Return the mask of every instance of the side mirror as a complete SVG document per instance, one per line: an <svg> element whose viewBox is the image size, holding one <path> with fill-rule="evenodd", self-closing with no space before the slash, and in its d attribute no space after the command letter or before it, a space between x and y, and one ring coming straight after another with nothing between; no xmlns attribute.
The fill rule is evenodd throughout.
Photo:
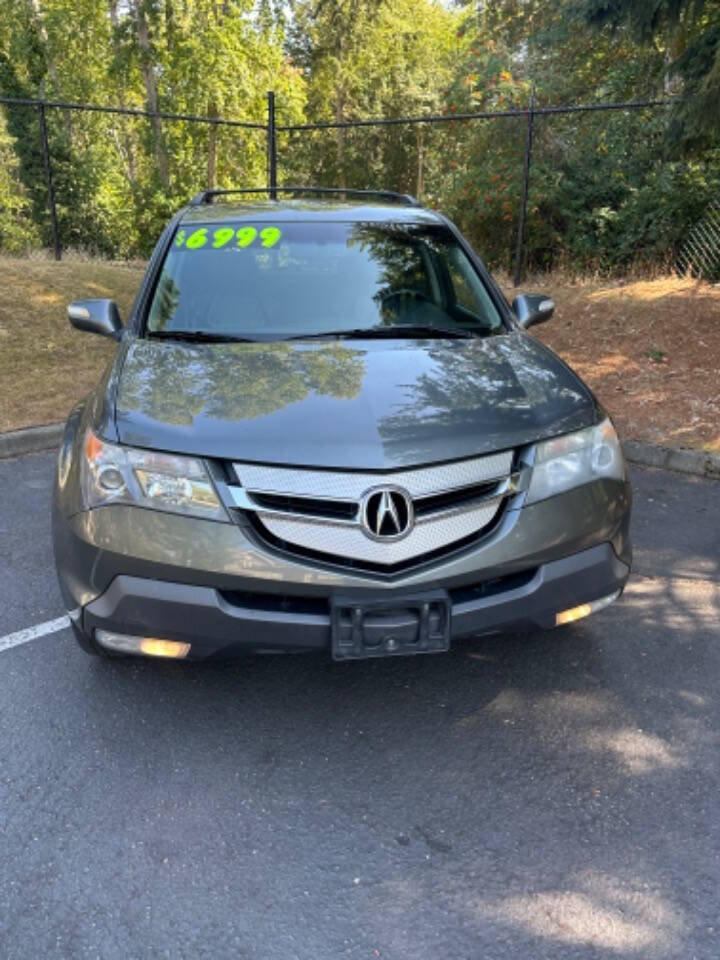
<svg viewBox="0 0 720 960"><path fill-rule="evenodd" d="M522 294L513 299L512 308L521 326L526 329L533 325L545 322L550 319L553 314L555 306L553 300L545 295Z"/></svg>
<svg viewBox="0 0 720 960"><path fill-rule="evenodd" d="M118 340L122 329L122 323L117 305L112 299L89 299L75 301L68 306L68 318L72 326L81 331L99 334Z"/></svg>

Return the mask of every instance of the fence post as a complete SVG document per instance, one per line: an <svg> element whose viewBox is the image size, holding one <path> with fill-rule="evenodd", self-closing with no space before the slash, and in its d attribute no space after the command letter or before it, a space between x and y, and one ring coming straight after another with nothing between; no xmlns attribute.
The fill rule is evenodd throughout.
<svg viewBox="0 0 720 960"><path fill-rule="evenodd" d="M270 198L274 200L277 199L276 186L277 188L277 142L275 116L275 95L274 91L268 91L267 96L267 173L268 187L270 190Z"/></svg>
<svg viewBox="0 0 720 960"><path fill-rule="evenodd" d="M527 125L525 147L522 194L518 225L514 280L514 286L517 287L522 281L524 274L524 238L530 174L534 119L535 97L535 88L533 84L527 117Z"/></svg>
<svg viewBox="0 0 720 960"><path fill-rule="evenodd" d="M50 216L52 237L55 260L61 261L61 249L58 228L52 173L50 154L45 113L45 104L41 100L38 104L38 115L40 130L48 201Z"/></svg>

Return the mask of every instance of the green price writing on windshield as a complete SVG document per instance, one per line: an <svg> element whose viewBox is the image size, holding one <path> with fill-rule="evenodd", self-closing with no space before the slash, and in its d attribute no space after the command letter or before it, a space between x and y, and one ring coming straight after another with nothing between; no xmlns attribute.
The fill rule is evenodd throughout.
<svg viewBox="0 0 720 960"><path fill-rule="evenodd" d="M255 239L258 233L257 229L251 226L243 227L237 230L237 246L243 248L249 246Z"/></svg>
<svg viewBox="0 0 720 960"><path fill-rule="evenodd" d="M203 247L207 244L207 240L208 228L200 228L192 233L187 240L185 245L187 249L199 249Z"/></svg>
<svg viewBox="0 0 720 960"><path fill-rule="evenodd" d="M274 246L280 239L282 235L281 231L276 227L265 227L260 233L263 248L264 247L269 248Z"/></svg>
<svg viewBox="0 0 720 960"><path fill-rule="evenodd" d="M225 246L233 237L235 233L234 229L230 227L220 228L214 232L212 244L213 249L219 249Z"/></svg>
<svg viewBox="0 0 720 960"><path fill-rule="evenodd" d="M227 247L234 239L236 248L244 249L251 246L259 237L260 245L264 248L272 248L282 239L282 232L278 227L270 226L262 228L247 225L237 228L229 227L220 227L210 233L210 228L202 227L190 232L184 229L179 230L174 241L174 247L189 250L199 250L205 248L216 250Z"/></svg>

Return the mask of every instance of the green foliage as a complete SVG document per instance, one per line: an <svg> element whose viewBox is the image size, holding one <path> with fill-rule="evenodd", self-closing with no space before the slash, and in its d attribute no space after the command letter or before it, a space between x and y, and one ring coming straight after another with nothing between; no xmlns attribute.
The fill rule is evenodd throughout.
<svg viewBox="0 0 720 960"><path fill-rule="evenodd" d="M671 142L691 148L716 144L720 128L720 0L579 0L578 8L589 23L602 27L608 25L615 30L628 29L640 44L663 52L666 70L665 87L667 93L680 93L669 129Z"/></svg>
<svg viewBox="0 0 720 960"><path fill-rule="evenodd" d="M720 182L718 149L695 150L680 156L667 139L675 117L663 110L541 116L536 116L526 231L529 266L540 270L560 265L574 269L613 272L669 266L689 227L696 223ZM663 50L639 45L627 31L589 28L560 0L547 3L501 0L466 20L462 29L470 44L447 93L447 113L506 109L527 103L535 85L538 104L629 100L661 95L667 66ZM527 122L525 118L488 120L447 126L444 141L445 178L439 182L438 197L490 262L510 269L513 264Z"/></svg>
<svg viewBox="0 0 720 960"><path fill-rule="evenodd" d="M307 87L307 114L314 121L342 121L355 118L395 117L437 112L442 102L443 90L451 81L456 57L459 16L429 0L337 0L333 3L299 0L289 47L293 59L302 68ZM381 183L422 195L425 183L439 165L438 136L426 128L389 127L326 131L282 138L281 147L289 182L305 179L319 183L372 187Z"/></svg>
<svg viewBox="0 0 720 960"><path fill-rule="evenodd" d="M642 269L658 266L670 268L675 251L689 230L702 214L711 190L715 194L720 183L718 157L706 156L706 162L667 161L655 164L648 154L646 170L634 177L628 167L612 170L613 163L599 163L593 177L593 203L589 205L584 181L568 180L566 195L568 201L559 227L564 240L555 247L564 254L568 262L583 269L594 269L606 272L622 272L630 267ZM553 254L548 248L545 252L548 266L553 263ZM601 179L604 171L608 180Z"/></svg>
<svg viewBox="0 0 720 960"><path fill-rule="evenodd" d="M190 0L182 4L164 0L110 0L107 4L86 0L8 0L0 6L0 96L57 99L264 122L266 90L275 88L287 121L302 119L306 89L299 71L287 59L280 19L269 4L264 18L255 18L253 0ZM109 257L147 256L168 217L194 193L208 185L265 183L266 144L264 131L171 121L151 121L103 114L47 110L47 120L62 245ZM32 239L50 245L45 179L36 108L10 106L3 112L17 158L15 168L36 228ZM10 249L7 229L0 240L0 249Z"/></svg>
<svg viewBox="0 0 720 960"><path fill-rule="evenodd" d="M0 116L0 249L8 253L17 254L22 253L39 244L40 235L32 215L31 203L20 181L16 142L9 134L6 125Z"/></svg>
<svg viewBox="0 0 720 960"><path fill-rule="evenodd" d="M538 105L678 96L680 110L536 116L526 232L529 266L616 271L671 264L675 250L720 185L720 35L719 0L496 0L492 3L458 2L454 7L436 0L161 0L5 0L0 6L0 96L80 101L265 123L266 90L276 90L279 124L518 109L527 105L534 88ZM47 118L61 242L106 257L147 256L169 215L205 186L262 185L266 182L266 131L50 109ZM512 268L522 187L527 121L521 117L477 121L278 133L279 181L398 189L450 213L490 263ZM37 108L0 107L0 250L16 252L51 242Z"/></svg>

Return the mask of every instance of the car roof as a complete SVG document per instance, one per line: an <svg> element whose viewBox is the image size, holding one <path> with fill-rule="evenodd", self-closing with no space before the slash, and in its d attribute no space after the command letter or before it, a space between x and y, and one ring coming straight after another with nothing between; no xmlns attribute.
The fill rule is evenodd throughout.
<svg viewBox="0 0 720 960"><path fill-rule="evenodd" d="M396 203L375 203L344 201L282 199L277 201L271 200L225 203L203 203L187 207L180 218L182 223L256 221L260 219L264 222L306 222L310 221L327 222L378 222L432 224L445 223L439 214L419 206L408 206Z"/></svg>

